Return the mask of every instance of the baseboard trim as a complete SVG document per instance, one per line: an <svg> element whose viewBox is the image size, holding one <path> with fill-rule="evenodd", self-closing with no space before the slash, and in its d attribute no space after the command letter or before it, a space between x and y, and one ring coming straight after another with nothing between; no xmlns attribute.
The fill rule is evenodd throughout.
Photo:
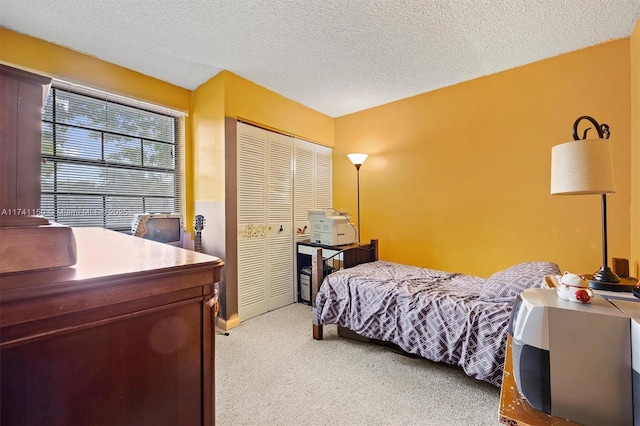
<svg viewBox="0 0 640 426"><path fill-rule="evenodd" d="M225 319L217 317L215 323L216 327L225 331L239 326L240 324L240 320L237 316L233 316L233 317L225 320Z"/></svg>

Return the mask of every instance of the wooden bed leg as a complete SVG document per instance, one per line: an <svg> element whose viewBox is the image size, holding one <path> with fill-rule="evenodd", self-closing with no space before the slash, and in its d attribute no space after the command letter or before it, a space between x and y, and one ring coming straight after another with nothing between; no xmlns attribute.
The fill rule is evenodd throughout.
<svg viewBox="0 0 640 426"><path fill-rule="evenodd" d="M324 277L324 270L322 254L322 248L314 248L312 252L312 263L311 292L311 297L313 312L312 314L313 318L313 326L312 335L314 340L323 340L323 327L319 323L316 308L316 297L320 286Z"/></svg>
<svg viewBox="0 0 640 426"><path fill-rule="evenodd" d="M323 327L319 322L317 315L317 311L315 305L312 310L312 333L313 339L318 340L322 340L323 338Z"/></svg>
<svg viewBox="0 0 640 426"><path fill-rule="evenodd" d="M313 339L318 340L322 340L323 338L323 327L324 326L320 325L313 324Z"/></svg>

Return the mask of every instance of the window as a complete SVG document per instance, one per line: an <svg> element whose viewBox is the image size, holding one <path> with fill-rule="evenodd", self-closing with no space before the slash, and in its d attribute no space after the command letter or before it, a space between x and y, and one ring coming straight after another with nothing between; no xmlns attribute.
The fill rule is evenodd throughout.
<svg viewBox="0 0 640 426"><path fill-rule="evenodd" d="M43 121L41 183L41 208L48 219L70 226L96 226L121 231L130 231L133 214L147 212L180 213L181 202L178 119L175 115L148 110L122 100L114 101L107 95L87 94L59 87L53 87L49 92L44 110Z"/></svg>

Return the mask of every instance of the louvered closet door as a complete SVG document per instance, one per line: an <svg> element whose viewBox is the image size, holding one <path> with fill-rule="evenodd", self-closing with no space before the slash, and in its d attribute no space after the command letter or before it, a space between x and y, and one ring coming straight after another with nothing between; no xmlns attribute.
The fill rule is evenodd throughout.
<svg viewBox="0 0 640 426"><path fill-rule="evenodd" d="M268 274L268 310L276 309L294 302L293 273L292 269L293 259L293 186L293 138L275 133L269 133L268 142L267 178L268 198L267 208L268 226L267 252Z"/></svg>
<svg viewBox="0 0 640 426"><path fill-rule="evenodd" d="M315 187L314 196L314 208L318 209L331 208L332 207L332 149L324 146L316 145L314 152L314 169L315 173L314 180Z"/></svg>
<svg viewBox="0 0 640 426"><path fill-rule="evenodd" d="M315 208L314 197L314 145L309 142L296 139L294 150L294 195L295 199L294 208L294 224L296 235L296 241L302 241L310 238L310 225L308 219L308 210Z"/></svg>
<svg viewBox="0 0 640 426"><path fill-rule="evenodd" d="M238 123L238 227L238 314L241 321L266 312L268 307L267 288L265 284L267 261L266 257L267 247L267 204L265 180L267 167L266 162L267 131L243 124Z"/></svg>

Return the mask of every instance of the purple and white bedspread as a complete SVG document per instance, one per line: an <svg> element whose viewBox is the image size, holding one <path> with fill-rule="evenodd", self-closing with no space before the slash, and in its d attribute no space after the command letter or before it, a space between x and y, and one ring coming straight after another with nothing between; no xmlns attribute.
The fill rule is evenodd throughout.
<svg viewBox="0 0 640 426"><path fill-rule="evenodd" d="M319 325L333 324L344 327L366 337L394 343L407 352L435 361L461 366L467 375L501 386L507 336L507 328L513 304L512 298L500 302L486 301L479 297L487 279L458 273L452 273L383 261L375 261L335 272L326 277L317 295L315 314Z"/></svg>

